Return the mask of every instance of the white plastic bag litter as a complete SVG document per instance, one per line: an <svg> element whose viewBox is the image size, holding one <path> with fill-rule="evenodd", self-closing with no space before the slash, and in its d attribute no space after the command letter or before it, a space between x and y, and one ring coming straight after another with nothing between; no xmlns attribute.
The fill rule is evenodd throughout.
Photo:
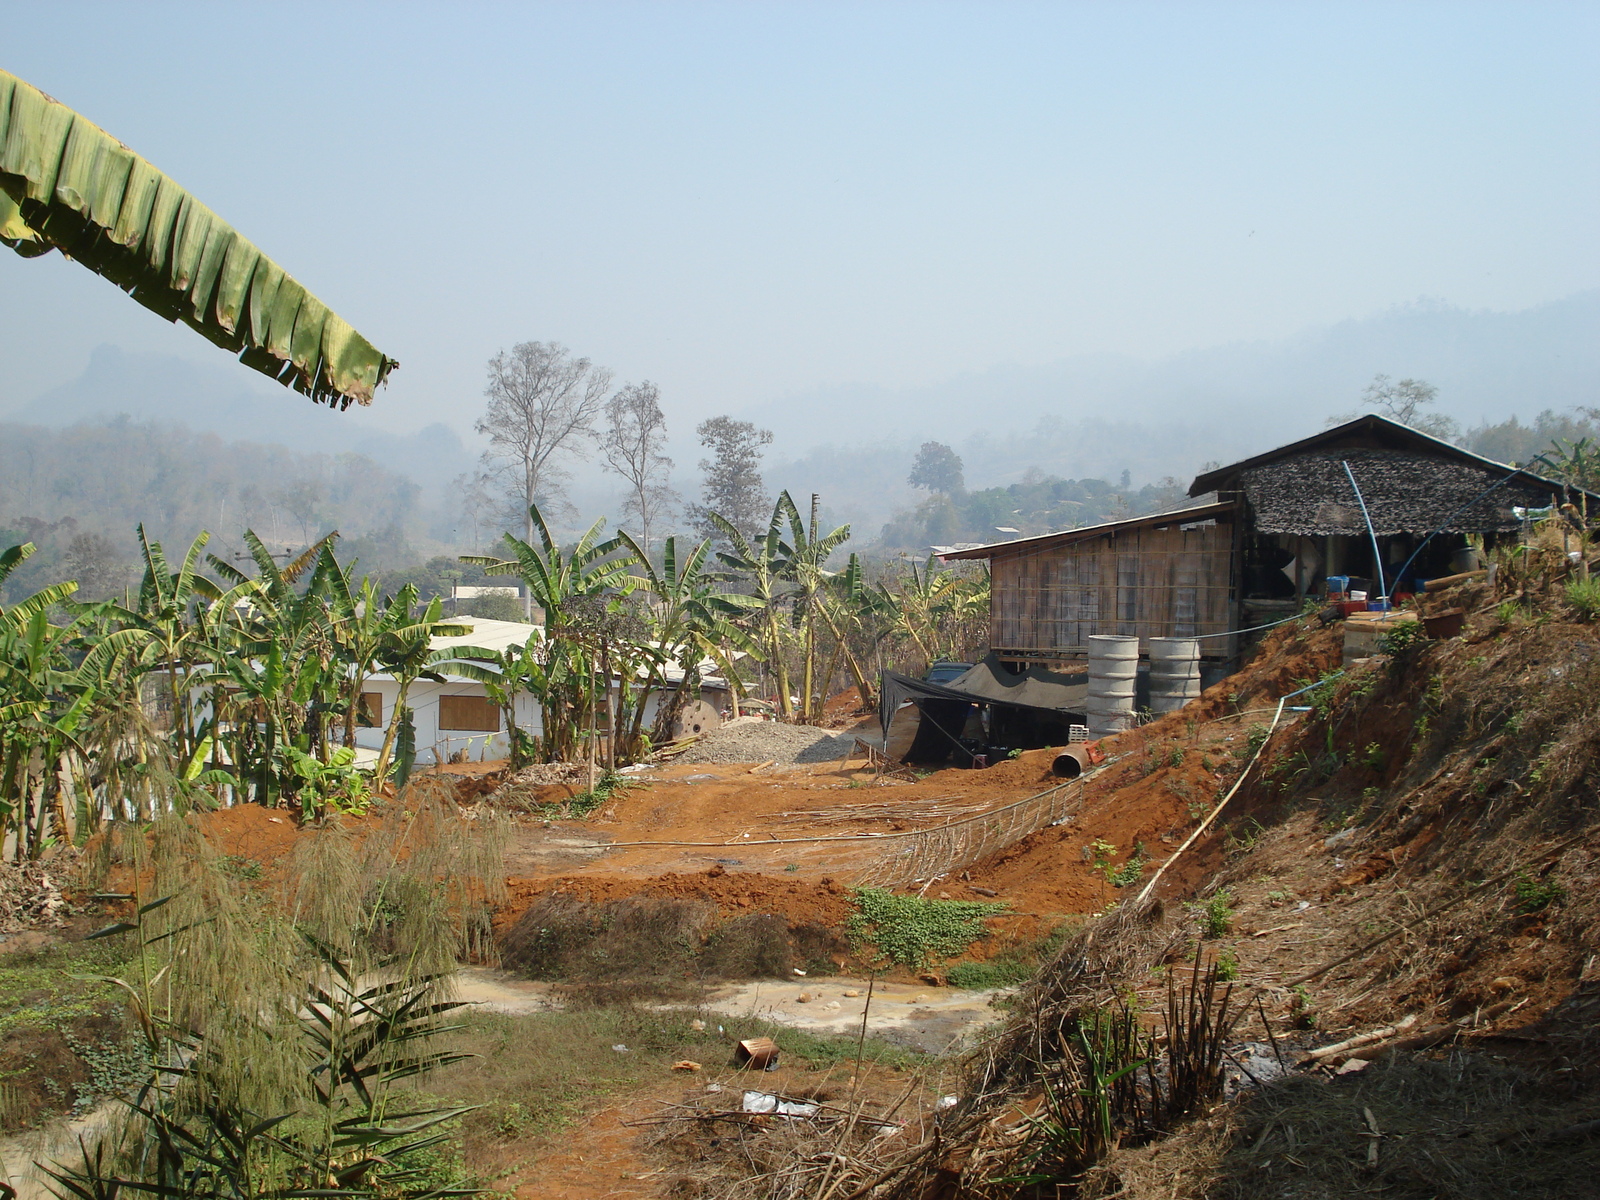
<svg viewBox="0 0 1600 1200"><path fill-rule="evenodd" d="M773 1094L756 1091L743 1092L742 1111L746 1113L758 1114L769 1113L789 1117L809 1117L818 1111L818 1104L784 1100Z"/></svg>

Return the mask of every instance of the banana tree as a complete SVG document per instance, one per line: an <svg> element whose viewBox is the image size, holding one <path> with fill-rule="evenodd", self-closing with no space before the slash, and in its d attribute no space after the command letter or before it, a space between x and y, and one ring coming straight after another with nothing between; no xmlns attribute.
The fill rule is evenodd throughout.
<svg viewBox="0 0 1600 1200"><path fill-rule="evenodd" d="M457 657L458 651L452 648L435 649L431 644L435 637L458 637L470 634L471 626L442 621L442 601L435 595L420 614L406 624L387 631L381 640L376 658L377 664L395 679L397 686L397 696L374 771L375 779L382 781L386 776L397 735L403 721L410 718L406 703L410 688L419 678L443 682L435 667ZM406 584L396 596L394 602L408 612L416 602L415 584Z"/></svg>
<svg viewBox="0 0 1600 1200"><path fill-rule="evenodd" d="M396 364L292 277L175 182L100 127L15 76L0 69L0 241L28 259L55 251L103 276L168 321L180 321L251 366L321 403L344 409L352 402L365 405Z"/></svg>
<svg viewBox="0 0 1600 1200"><path fill-rule="evenodd" d="M894 635L913 644L924 666L935 660L939 641L940 610L958 584L953 574L939 570L937 557L930 555L920 572L914 563L909 565L909 574L897 580L893 589L881 580L877 585L880 602L895 614Z"/></svg>
<svg viewBox="0 0 1600 1200"><path fill-rule="evenodd" d="M172 571L160 543L149 540L142 522L137 529L144 569L134 606L110 604L103 611L130 629L140 631L144 636L139 658L142 674L164 673L172 720L172 750L180 760L192 752L193 727L190 678L202 646L203 630L196 613L198 603L218 600L222 592L212 580L196 572L196 565L211 535L204 530L194 539L177 571Z"/></svg>
<svg viewBox="0 0 1600 1200"><path fill-rule="evenodd" d="M731 522L715 512L707 515L727 540L731 550L718 551L717 558L735 574L753 602L748 619L755 628L760 655L771 673L780 713L786 719L792 718L793 710L787 661L788 643L788 624L782 610L791 593L786 587L793 551L783 537L784 510L781 505L775 507L766 532L753 542Z"/></svg>
<svg viewBox="0 0 1600 1200"><path fill-rule="evenodd" d="M803 648L802 669L801 720L816 720L821 714L822 697L818 695L819 682L824 691L828 680L816 678L818 625L826 622L828 599L826 584L830 576L825 566L832 553L850 537L850 525L843 525L826 534L821 534L818 525L818 498L813 494L809 522L804 522L786 490L778 498L778 505L789 522L791 555L788 566L789 577L795 584L793 616L801 635Z"/></svg>
<svg viewBox="0 0 1600 1200"><path fill-rule="evenodd" d="M462 556L462 562L479 565L490 575L512 575L522 578L532 603L543 609L546 635L541 651L547 676L547 698L544 711L546 753L564 758L574 753L584 727L591 722L596 664L590 660L590 652L574 626L574 600L602 595L625 585L634 556L616 554L628 545L619 535L601 540L602 521L595 522L568 552L562 550L537 505L529 506L530 522L538 537L535 545L507 533L502 537L509 557Z"/></svg>
<svg viewBox="0 0 1600 1200"><path fill-rule="evenodd" d="M216 700L212 729L221 737L224 718L228 720L229 757L244 777L253 780L258 801L270 805L297 779L284 753L288 745L326 758L326 724L347 687L347 672L335 631L336 620L328 596L330 576L339 572L330 548L338 533L331 533L281 568L251 530L243 538L259 572L252 578L213 554L208 561L234 588L212 605L218 616L206 648L214 666L203 682L212 683ZM302 591L296 585L309 570L310 579Z"/></svg>
<svg viewBox="0 0 1600 1200"><path fill-rule="evenodd" d="M73 660L73 640L80 617L58 628L49 621L49 609L67 600L76 591L77 583L63 582L44 589L8 608L0 608L0 841L13 834L17 857L36 857L48 843L52 826L63 834L66 828L58 765L93 700L93 693L79 682ZM31 542L0 551L0 584L35 551Z"/></svg>
<svg viewBox="0 0 1600 1200"><path fill-rule="evenodd" d="M665 656L676 662L682 674L667 703L659 708L654 737L660 741L700 680L700 664L709 659L722 671L736 697L740 686L732 651L754 652L757 648L738 622L761 604L756 598L719 589L723 576L703 569L712 549L709 539L702 541L685 555L680 556L676 536L668 537L663 544L663 566L658 572L634 538L624 532L620 536L634 553L637 571L631 583L655 596L658 602L655 636Z"/></svg>
<svg viewBox="0 0 1600 1200"><path fill-rule="evenodd" d="M857 686L864 707L875 708L877 703L876 683L867 675L852 643L852 638L861 638L869 645L873 642L867 623L880 612L873 591L866 586L863 566L858 555L852 552L845 570L829 581L827 601L818 610L835 640L835 660L841 656ZM826 676L831 678L837 665L831 663Z"/></svg>
<svg viewBox="0 0 1600 1200"><path fill-rule="evenodd" d="M549 677L545 667L539 660L536 641L531 638L526 643L497 650L468 646L453 647L451 659L437 664L450 674L482 683L489 700L500 708L509 741L510 768L514 771L523 764L523 733L516 724L516 702L519 695L529 694L545 706L549 688Z"/></svg>

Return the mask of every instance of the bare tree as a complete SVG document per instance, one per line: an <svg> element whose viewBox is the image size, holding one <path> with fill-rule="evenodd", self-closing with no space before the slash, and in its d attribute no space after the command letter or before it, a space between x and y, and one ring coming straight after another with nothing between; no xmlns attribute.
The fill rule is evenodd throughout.
<svg viewBox="0 0 1600 1200"><path fill-rule="evenodd" d="M612 372L593 365L588 358L573 358L566 347L556 342L523 342L497 354L488 362L487 411L474 427L490 437L490 446L482 458L502 486L530 543L536 534L529 508L537 502L545 506L558 498L566 475L558 461L597 437L594 426L610 387Z"/></svg>
<svg viewBox="0 0 1600 1200"><path fill-rule="evenodd" d="M678 496L665 480L674 463L662 453L666 439L666 422L659 405L659 388L647 380L641 384L625 386L606 402L608 424L600 442L608 468L627 482L628 494L622 506L623 515L637 518L640 526L640 545L648 551L652 523L670 512Z"/></svg>
<svg viewBox="0 0 1600 1200"><path fill-rule="evenodd" d="M321 481L309 478L301 478L276 491L271 498L273 503L286 509L301 527L303 544L310 544L310 528L319 521L323 503L326 498L326 491Z"/></svg>
<svg viewBox="0 0 1600 1200"><path fill-rule="evenodd" d="M1437 402L1439 389L1423 380L1407 378L1395 382L1389 376L1379 373L1362 393L1362 404L1367 410L1441 439L1456 440L1461 430L1453 419L1441 413L1420 411ZM1330 417L1327 423L1334 426L1354 419L1358 415L1352 412Z"/></svg>

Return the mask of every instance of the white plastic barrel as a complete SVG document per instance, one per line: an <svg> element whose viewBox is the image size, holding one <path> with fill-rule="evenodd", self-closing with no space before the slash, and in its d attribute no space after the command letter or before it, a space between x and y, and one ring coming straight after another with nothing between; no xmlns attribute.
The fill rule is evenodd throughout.
<svg viewBox="0 0 1600 1200"><path fill-rule="evenodd" d="M1159 715L1179 709L1200 695L1199 644L1196 638L1162 637L1149 639L1150 672L1150 705L1152 712Z"/></svg>
<svg viewBox="0 0 1600 1200"><path fill-rule="evenodd" d="M1136 636L1092 635L1088 639L1088 690L1086 704L1086 716L1089 738L1094 739L1121 732L1132 726L1140 641Z"/></svg>

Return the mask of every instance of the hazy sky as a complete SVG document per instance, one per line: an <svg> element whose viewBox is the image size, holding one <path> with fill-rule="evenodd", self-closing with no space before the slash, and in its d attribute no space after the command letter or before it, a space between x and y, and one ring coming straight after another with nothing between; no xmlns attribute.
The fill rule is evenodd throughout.
<svg viewBox="0 0 1600 1200"><path fill-rule="evenodd" d="M85 4L0 1L0 64L92 118L194 191L403 365L378 403L400 431L440 418L465 427L480 409L484 359L513 340L558 339L631 379L656 379L671 413L688 420L831 383L917 384L1001 363L1038 364L1093 350L1155 355L1197 346L1274 337L1428 295L1473 308L1516 309L1600 285L1600 5L1528 3L834 4ZM0 252L0 409L79 373L100 342L225 364L221 351L149 314L79 267Z"/></svg>

